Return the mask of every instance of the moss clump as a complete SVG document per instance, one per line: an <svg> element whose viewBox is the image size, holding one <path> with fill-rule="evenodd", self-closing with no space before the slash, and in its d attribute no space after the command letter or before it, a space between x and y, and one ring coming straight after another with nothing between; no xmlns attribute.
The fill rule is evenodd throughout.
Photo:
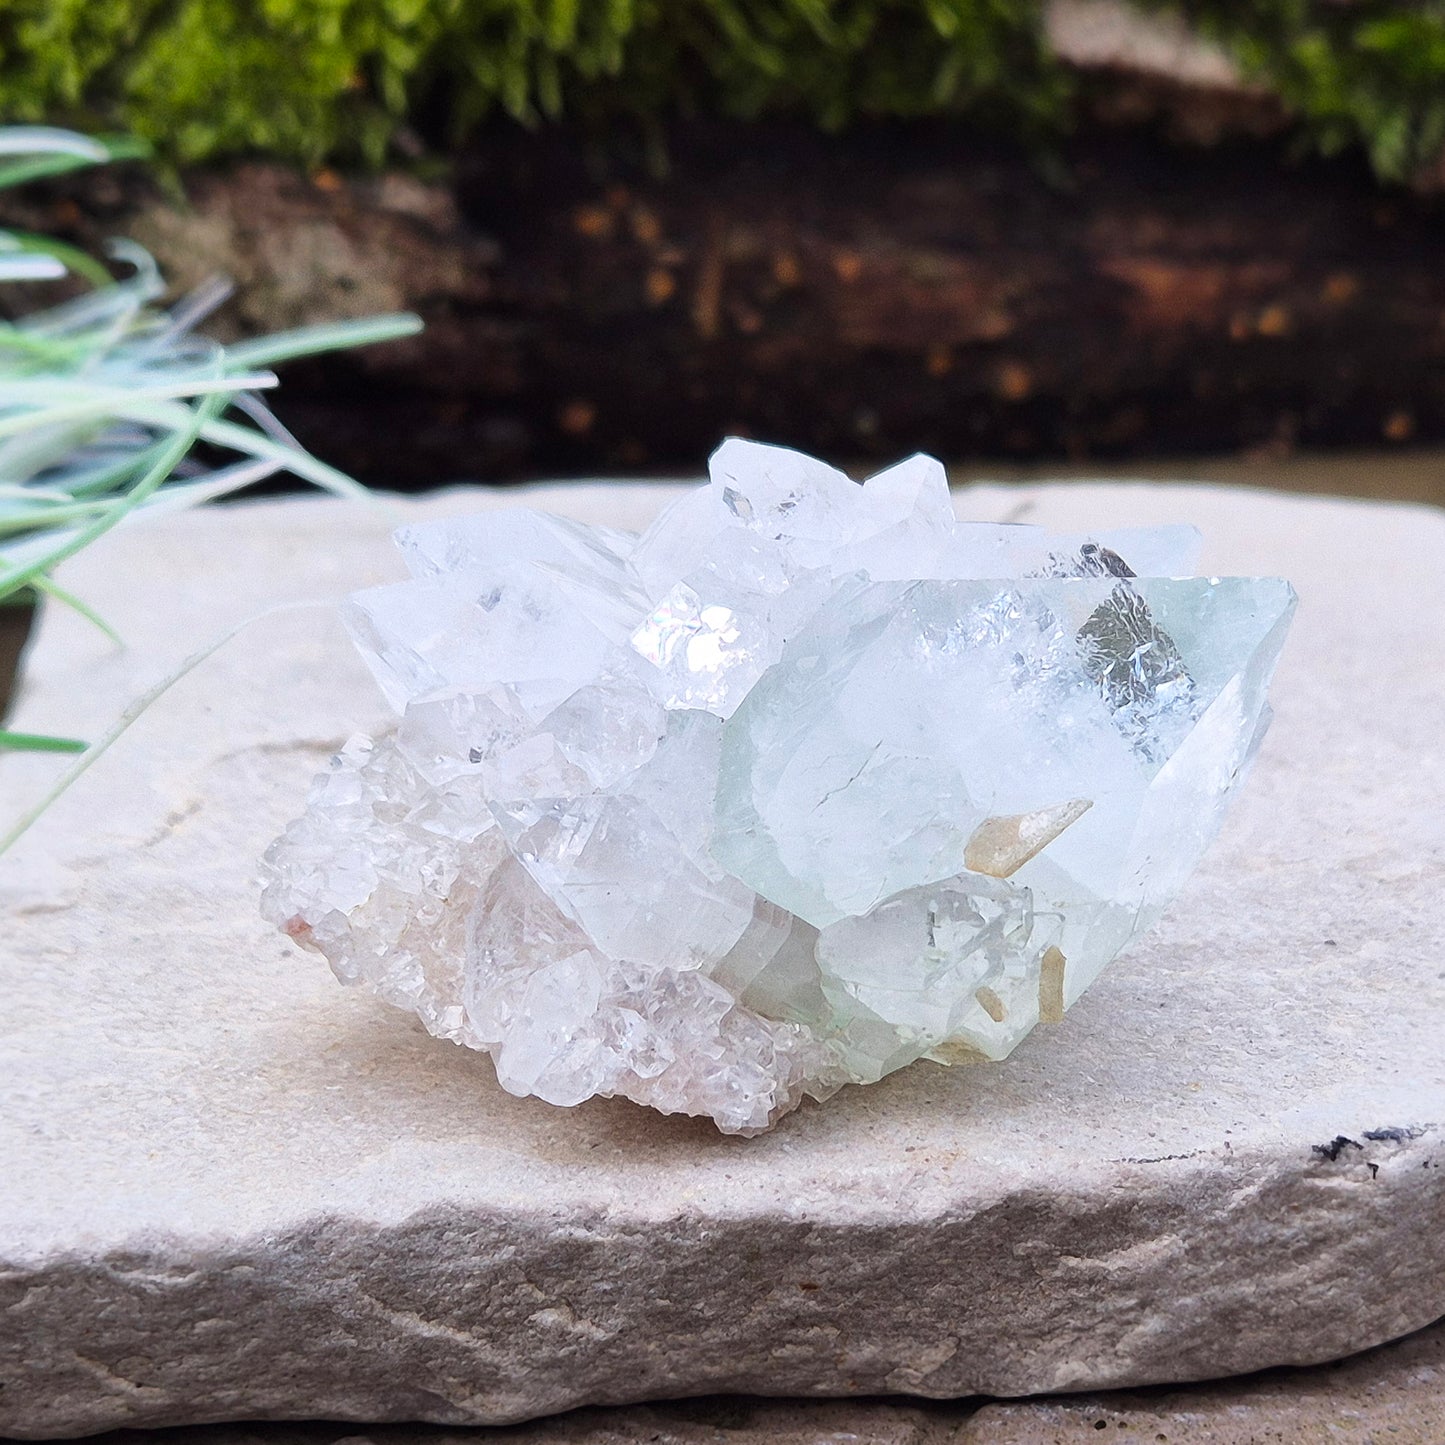
<svg viewBox="0 0 1445 1445"><path fill-rule="evenodd" d="M993 112L1010 124L1037 128L1059 119L1066 88L1041 43L1036 0L103 0L0 0L0 104L13 117L127 125L182 160L257 150L314 163L326 157L378 161L399 124L420 110L445 113L459 130L498 109L526 121L563 115L657 114L692 108L751 116L768 111L803 112L831 126L853 115L907 115L959 109Z"/></svg>
<svg viewBox="0 0 1445 1445"><path fill-rule="evenodd" d="M415 115L444 116L457 133L496 110L520 118L655 116L690 110L752 116L767 112L806 114L831 127L853 117L965 112L1039 135L1064 124L1069 86L1042 39L1040 0L0 0L0 112L14 119L69 121L94 127L129 126L183 161L254 151L302 160L380 161L397 129ZM1304 121L1303 135L1326 152L1361 143L1383 176L1406 177L1445 149L1445 2L1425 0L1173 0L1275 88ZM1138 0L1157 9L1172 0Z"/></svg>
<svg viewBox="0 0 1445 1445"><path fill-rule="evenodd" d="M1181 8L1194 24L1223 43L1249 73L1266 81L1302 121L1302 135L1326 155L1363 144L1378 175L1400 181L1439 161L1445 142L1445 5L1436 0L1252 0L1246 5L1227 0L1186 0Z"/></svg>

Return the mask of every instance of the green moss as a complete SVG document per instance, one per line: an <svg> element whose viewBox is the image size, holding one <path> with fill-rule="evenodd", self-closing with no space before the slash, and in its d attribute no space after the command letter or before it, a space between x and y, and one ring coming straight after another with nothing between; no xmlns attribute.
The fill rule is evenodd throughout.
<svg viewBox="0 0 1445 1445"><path fill-rule="evenodd" d="M180 160L259 151L302 160L380 161L396 131L412 114L447 115L458 132L497 110L530 122L570 115L596 119L693 111L739 114L803 113L830 127L853 117L962 112L1036 135L1064 125L1069 85L1040 40L1039 0L0 0L0 115L134 129ZM1445 3L1435 0L1175 0L1276 89L1303 119L1306 139L1326 152L1361 143L1384 176L1405 177L1445 147Z"/></svg>
<svg viewBox="0 0 1445 1445"><path fill-rule="evenodd" d="M0 0L0 107L14 118L129 126L182 160L256 150L315 162L327 157L378 160L396 127L419 106L446 112L460 129L499 109L527 122L563 115L659 114L676 107L751 115L769 111L803 112L830 126L856 114L903 115L959 108L993 112L1010 125L1045 126L1061 115L1065 86L1040 42L1035 0Z"/></svg>
<svg viewBox="0 0 1445 1445"><path fill-rule="evenodd" d="M1233 52L1248 72L1265 79L1303 123L1301 134L1326 155L1363 145L1377 173L1388 179L1403 180L1439 159L1445 146L1445 4L1433 0L1252 0L1248 5L1225 0L1185 0L1184 13Z"/></svg>

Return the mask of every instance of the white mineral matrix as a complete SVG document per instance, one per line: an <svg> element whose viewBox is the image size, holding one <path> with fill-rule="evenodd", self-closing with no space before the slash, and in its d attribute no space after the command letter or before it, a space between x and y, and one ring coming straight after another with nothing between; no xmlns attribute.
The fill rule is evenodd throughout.
<svg viewBox="0 0 1445 1445"><path fill-rule="evenodd" d="M413 579L358 593L346 607L350 629L401 721L391 736L349 742L265 860L265 915L328 959L337 976L417 1014L431 1033L491 1053L503 1088L561 1105L617 1094L660 1110L710 1116L725 1133L757 1134L800 1103L926 1059L948 1064L1004 1059L1038 1022L1055 1022L1129 940L1155 923L1207 846L1268 722L1266 691L1296 600L1279 578L1192 578L1198 535L1184 526L1057 536L1037 527L956 522L942 465L919 454L861 483L799 452L731 439L711 457L709 482L679 497L641 537L516 508L405 528L396 535Z"/></svg>

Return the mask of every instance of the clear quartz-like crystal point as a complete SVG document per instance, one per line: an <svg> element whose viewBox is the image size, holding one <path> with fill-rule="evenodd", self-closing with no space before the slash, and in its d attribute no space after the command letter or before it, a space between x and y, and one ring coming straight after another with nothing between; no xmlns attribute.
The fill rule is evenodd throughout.
<svg viewBox="0 0 1445 1445"><path fill-rule="evenodd" d="M825 464L782 448L730 439L713 455L708 483L680 495L640 538L516 507L405 528L397 536L413 580L356 594L346 620L400 720L392 737L349 744L265 859L264 911L280 928L326 956L338 976L417 1014L431 1033L492 1054L503 1088L565 1106L616 1094L663 1111L708 1115L724 1132L756 1134L796 1105L925 1059L946 1064L1004 1059L1038 1023L1055 1023L1112 957L1160 916L1211 840L1268 721L1267 688L1295 604L1279 579L1193 578L1199 535L1185 526L1055 535L1040 527L956 522L942 466L916 455L859 485Z"/></svg>

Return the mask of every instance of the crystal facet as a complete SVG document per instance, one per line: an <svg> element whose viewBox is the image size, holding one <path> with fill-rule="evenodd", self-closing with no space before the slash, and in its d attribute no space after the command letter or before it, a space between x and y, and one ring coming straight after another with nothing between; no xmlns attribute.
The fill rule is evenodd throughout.
<svg viewBox="0 0 1445 1445"><path fill-rule="evenodd" d="M327 957L338 977L418 1014L431 1033L491 1053L503 1088L561 1105L617 1094L664 1111L709 1115L724 1132L756 1134L799 1103L927 1058L942 1063L1004 1059L1038 1022L1055 1022L1121 948L1158 919L1211 839L1268 721L1266 689L1295 605L1280 579L1192 578L1198 535L1180 526L1059 536L1038 527L955 522L942 466L917 455L860 484L808 456L734 439L713 454L708 484L682 494L640 538L518 508L402 529L397 538L413 580L357 594L346 619L401 722L392 737L349 743L265 859L267 917Z"/></svg>

